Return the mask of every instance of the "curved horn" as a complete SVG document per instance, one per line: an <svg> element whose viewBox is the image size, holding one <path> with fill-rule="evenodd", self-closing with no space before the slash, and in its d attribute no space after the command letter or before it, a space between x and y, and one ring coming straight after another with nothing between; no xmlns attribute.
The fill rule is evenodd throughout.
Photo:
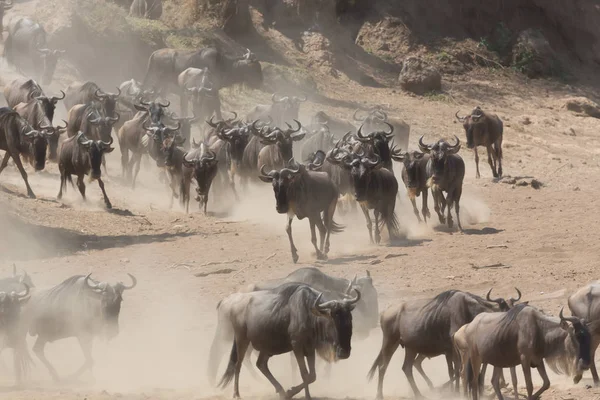
<svg viewBox="0 0 600 400"><path fill-rule="evenodd" d="M122 93L120 88L118 87L116 87L118 92L117 91L116 97L119 97L121 94Z"/></svg>
<svg viewBox="0 0 600 400"><path fill-rule="evenodd" d="M106 96L106 94L102 92L103 91L99 88L94 92L94 96L98 98L99 99L104 99Z"/></svg>
<svg viewBox="0 0 600 400"><path fill-rule="evenodd" d="M164 108L165 108L169 107L171 103L170 102L168 99L166 100L167 102L168 103L164 104L160 102L157 102L158 105Z"/></svg>
<svg viewBox="0 0 600 400"><path fill-rule="evenodd" d="M294 130L291 126L291 125L287 123L285 124L289 127L288 132L291 133L295 133L300 131L302 127L301 123L298 120L294 119L293 121L297 123L298 127L298 128Z"/></svg>
<svg viewBox="0 0 600 400"><path fill-rule="evenodd" d="M206 121L206 123L210 126L214 128L218 128L218 124L213 122L213 116L211 116L209 120Z"/></svg>
<svg viewBox="0 0 600 400"><path fill-rule="evenodd" d="M216 159L216 153L210 150L208 150L206 154L202 157L204 160L211 161Z"/></svg>
<svg viewBox="0 0 600 400"><path fill-rule="evenodd" d="M151 102L146 102L142 99L140 99L139 103L144 106L149 107L151 104Z"/></svg>
<svg viewBox="0 0 600 400"><path fill-rule="evenodd" d="M458 115L459 111L458 110L455 114L456 119L460 122L464 123L467 117L465 116L466 117L461 117Z"/></svg>
<svg viewBox="0 0 600 400"><path fill-rule="evenodd" d="M108 117L108 120L114 123L115 122L119 121L120 117L120 114L117 112L115 112L116 117Z"/></svg>
<svg viewBox="0 0 600 400"><path fill-rule="evenodd" d="M16 296L18 299L22 299L28 296L30 292L30 287L26 283L22 282L22 285L25 286L25 292L23 293L17 293Z"/></svg>
<svg viewBox="0 0 600 400"><path fill-rule="evenodd" d="M564 317L563 313L564 309L564 307L563 305L559 314L559 319L560 317L561 321L567 321L573 323L578 323L580 322L579 318L575 317Z"/></svg>
<svg viewBox="0 0 600 400"><path fill-rule="evenodd" d="M448 150L448 154L456 154L460 149L461 148L460 141L456 135L454 135L456 143L454 145L450 145L450 146Z"/></svg>
<svg viewBox="0 0 600 400"><path fill-rule="evenodd" d="M515 286L515 289L518 295L518 298L514 299L516 298L510 298L511 302L514 302L512 303L519 301L521 299L522 295L521 291L517 288Z"/></svg>
<svg viewBox="0 0 600 400"><path fill-rule="evenodd" d="M353 115L353 119L356 121L360 121L360 122L364 121L364 118L357 117L357 114L362 110L359 109L355 110L355 111Z"/></svg>
<svg viewBox="0 0 600 400"><path fill-rule="evenodd" d="M233 118L228 119L227 122L228 123L230 123L237 119L238 115L235 111L231 111L232 115L233 113Z"/></svg>
<svg viewBox="0 0 600 400"><path fill-rule="evenodd" d="M137 280L133 274L127 273L127 274L130 278L132 280L132 284L129 286L127 286L123 285L124 290L128 290L132 289L137 286Z"/></svg>
<svg viewBox="0 0 600 400"><path fill-rule="evenodd" d="M422 135L419 140L419 146L420 150L424 153L430 153L431 148L430 147L430 146L425 144L423 141L423 139L424 135Z"/></svg>
<svg viewBox="0 0 600 400"><path fill-rule="evenodd" d="M55 103L60 100L63 100L66 96L65 92L62 90L60 90L62 97L54 96L51 99L52 102Z"/></svg>
<svg viewBox="0 0 600 400"><path fill-rule="evenodd" d="M362 162L367 165L373 167L377 166L381 161L381 159L379 155L375 154L375 156L374 160L370 158L363 158Z"/></svg>
<svg viewBox="0 0 600 400"><path fill-rule="evenodd" d="M392 135L394 131L394 126L388 122L387 121L383 122L390 128L390 131L388 132L384 132L387 136Z"/></svg>
<svg viewBox="0 0 600 400"><path fill-rule="evenodd" d="M492 302L494 302L499 304L504 300L501 298L492 299L490 296L493 288L492 289L491 287L486 296L486 300Z"/></svg>
<svg viewBox="0 0 600 400"><path fill-rule="evenodd" d="M107 148L111 146L114 140L112 136L111 136L109 141L108 142L102 141L99 142Z"/></svg>
<svg viewBox="0 0 600 400"><path fill-rule="evenodd" d="M281 102L281 98L279 98L279 96L275 93L273 93L271 99L273 103L277 103Z"/></svg>
<svg viewBox="0 0 600 400"><path fill-rule="evenodd" d="M343 300L344 304L349 305L353 305L357 303L361 298L361 294L359 290L355 288L354 289L355 293L356 291L356 296L353 298L349 299L345 299Z"/></svg>
<svg viewBox="0 0 600 400"><path fill-rule="evenodd" d="M362 131L364 124L362 124L359 128L357 134L357 139L361 142L369 142L371 138L369 137L371 136L363 136Z"/></svg>
<svg viewBox="0 0 600 400"><path fill-rule="evenodd" d="M188 152L186 152L183 157L183 163L186 167L191 168L193 168L195 165L195 160L190 160L187 158L188 154ZM193 144L195 144L195 140L193 138Z"/></svg>
<svg viewBox="0 0 600 400"><path fill-rule="evenodd" d="M98 289L99 287L99 285L95 283L89 281L89 279L91 275L91 273L87 274L84 281L86 285L87 286L92 289Z"/></svg>

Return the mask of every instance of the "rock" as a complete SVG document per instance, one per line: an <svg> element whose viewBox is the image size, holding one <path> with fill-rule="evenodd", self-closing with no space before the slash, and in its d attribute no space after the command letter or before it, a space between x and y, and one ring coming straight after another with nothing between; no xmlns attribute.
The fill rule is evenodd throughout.
<svg viewBox="0 0 600 400"><path fill-rule="evenodd" d="M523 125L530 125L532 122L530 118L526 116L524 117L520 120L520 123Z"/></svg>
<svg viewBox="0 0 600 400"><path fill-rule="evenodd" d="M532 179L530 183L531 187L534 189L539 189L544 185L541 182L536 179Z"/></svg>
<svg viewBox="0 0 600 400"><path fill-rule="evenodd" d="M545 37L538 29L527 29L520 33L512 50L512 62L513 66L526 75L531 78L554 75L559 67L558 61L554 51Z"/></svg>
<svg viewBox="0 0 600 400"><path fill-rule="evenodd" d="M402 69L399 78L400 86L405 90L420 95L422 95L428 92L437 91L441 90L441 74L434 68L418 57L408 57L403 63Z"/></svg>
<svg viewBox="0 0 600 400"><path fill-rule="evenodd" d="M563 108L580 115L585 115L596 118L600 118L600 105L593 101L585 97L572 97L566 99Z"/></svg>

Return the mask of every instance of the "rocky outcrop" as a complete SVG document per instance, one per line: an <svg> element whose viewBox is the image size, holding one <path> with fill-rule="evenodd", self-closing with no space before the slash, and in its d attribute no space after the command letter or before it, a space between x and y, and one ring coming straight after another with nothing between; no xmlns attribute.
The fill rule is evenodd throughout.
<svg viewBox="0 0 600 400"><path fill-rule="evenodd" d="M441 75L437 70L420 58L416 57L408 57L403 63L399 78L400 85L404 90L412 92L416 94L422 95L426 93L441 90Z"/></svg>
<svg viewBox="0 0 600 400"><path fill-rule="evenodd" d="M555 53L546 37L539 30L533 29L528 29L520 33L514 46L512 52L512 65L529 77L533 78L556 75L560 68L558 60Z"/></svg>

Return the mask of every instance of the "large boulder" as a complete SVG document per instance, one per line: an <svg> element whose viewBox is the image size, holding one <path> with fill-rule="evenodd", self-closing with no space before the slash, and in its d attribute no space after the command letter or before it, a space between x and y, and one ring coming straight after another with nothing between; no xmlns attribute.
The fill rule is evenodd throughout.
<svg viewBox="0 0 600 400"><path fill-rule="evenodd" d="M572 97L566 99L563 107L570 111L582 116L588 116L596 118L600 118L600 105L593 101L585 97Z"/></svg>
<svg viewBox="0 0 600 400"><path fill-rule="evenodd" d="M400 85L404 90L412 92L419 95L422 95L429 92L441 90L441 74L426 62L418 57L408 57L403 63L399 78Z"/></svg>
<svg viewBox="0 0 600 400"><path fill-rule="evenodd" d="M533 29L527 29L520 33L514 46L512 52L512 65L530 78L535 78L545 76L552 76L558 73L560 66L555 53L546 37L539 31L539 30Z"/></svg>

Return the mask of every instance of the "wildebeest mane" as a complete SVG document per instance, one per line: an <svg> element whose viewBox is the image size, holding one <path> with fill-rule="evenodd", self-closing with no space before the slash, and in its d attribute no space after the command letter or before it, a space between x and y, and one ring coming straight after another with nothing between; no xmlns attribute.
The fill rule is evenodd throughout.
<svg viewBox="0 0 600 400"><path fill-rule="evenodd" d="M422 310L423 316L424 327L431 327L438 324L441 320L441 318L446 310L446 306L451 298L459 291L455 290L449 290L443 292L439 294L424 306Z"/></svg>

